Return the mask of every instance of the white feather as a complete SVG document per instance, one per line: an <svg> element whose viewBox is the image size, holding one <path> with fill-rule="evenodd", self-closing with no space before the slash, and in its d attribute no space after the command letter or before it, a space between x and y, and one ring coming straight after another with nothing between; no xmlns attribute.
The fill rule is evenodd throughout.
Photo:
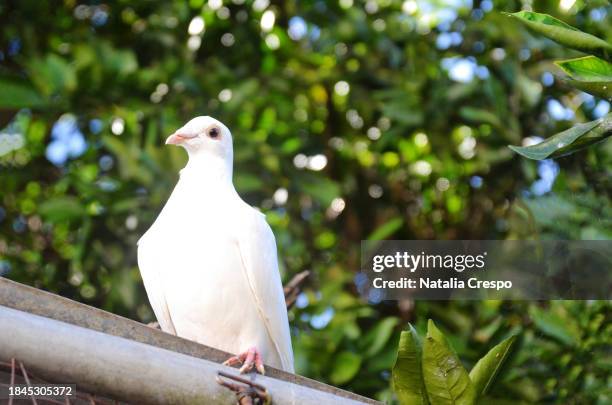
<svg viewBox="0 0 612 405"><path fill-rule="evenodd" d="M252 347L259 349L265 363L293 373L293 358L287 314L278 266L275 238L263 215L242 201L231 182L231 162L228 170L227 157L220 152L195 156L190 150L190 162L181 172L180 180L156 221L141 239L138 248L138 262L149 299L159 323L164 331L235 354L241 353Z"/></svg>

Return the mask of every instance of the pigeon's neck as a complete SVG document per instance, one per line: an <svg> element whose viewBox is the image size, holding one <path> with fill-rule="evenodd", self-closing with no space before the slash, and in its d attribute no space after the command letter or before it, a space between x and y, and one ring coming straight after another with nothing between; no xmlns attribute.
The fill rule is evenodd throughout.
<svg viewBox="0 0 612 405"><path fill-rule="evenodd" d="M210 154L202 154L198 155L190 155L187 165L181 171L181 179L188 177L197 179L199 181L205 182L211 186L216 185L222 187L226 187L233 188L232 177L232 160L223 157Z"/></svg>

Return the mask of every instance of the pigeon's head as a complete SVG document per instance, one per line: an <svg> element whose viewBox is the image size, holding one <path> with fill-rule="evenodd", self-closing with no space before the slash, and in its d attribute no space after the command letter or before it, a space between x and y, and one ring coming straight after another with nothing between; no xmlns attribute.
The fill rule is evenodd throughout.
<svg viewBox="0 0 612 405"><path fill-rule="evenodd" d="M192 119L174 133L167 138L166 144L176 145L184 147L190 156L201 155L212 155L232 160L232 138L229 129L221 122L209 116L199 116Z"/></svg>

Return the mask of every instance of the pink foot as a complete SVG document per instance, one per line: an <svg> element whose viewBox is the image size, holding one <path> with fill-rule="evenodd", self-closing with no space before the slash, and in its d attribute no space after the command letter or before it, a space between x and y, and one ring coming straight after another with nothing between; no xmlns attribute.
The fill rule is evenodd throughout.
<svg viewBox="0 0 612 405"><path fill-rule="evenodd" d="M259 352L256 347L250 347L247 351L231 357L222 364L232 366L239 364L243 364L239 371L241 374L250 371L255 367L260 374L265 375L265 371L261 356Z"/></svg>

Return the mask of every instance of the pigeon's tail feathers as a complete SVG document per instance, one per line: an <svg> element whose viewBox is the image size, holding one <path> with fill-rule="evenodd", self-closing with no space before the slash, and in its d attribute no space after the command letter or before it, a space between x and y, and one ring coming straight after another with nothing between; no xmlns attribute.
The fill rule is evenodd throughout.
<svg viewBox="0 0 612 405"><path fill-rule="evenodd" d="M259 315L284 371L294 373L293 356L287 311L278 266L276 246L274 235L266 221L264 216L258 213L250 216L251 223L244 227L250 231L244 233L239 240L239 249L244 269L244 273Z"/></svg>

